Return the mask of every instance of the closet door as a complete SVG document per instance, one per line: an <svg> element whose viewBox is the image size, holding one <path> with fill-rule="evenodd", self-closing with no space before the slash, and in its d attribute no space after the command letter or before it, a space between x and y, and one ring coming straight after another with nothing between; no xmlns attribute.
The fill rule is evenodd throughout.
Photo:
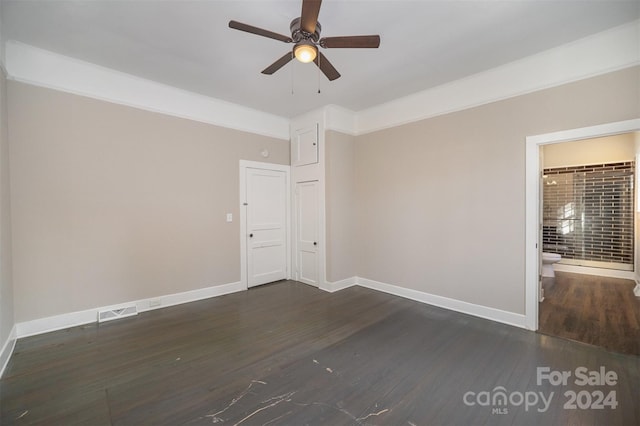
<svg viewBox="0 0 640 426"><path fill-rule="evenodd" d="M318 181L312 181L297 183L295 191L296 205L296 219L297 229L296 236L297 280L317 287L319 284L319 267L318 244L319 216L319 207L318 203L319 197L319 188Z"/></svg>

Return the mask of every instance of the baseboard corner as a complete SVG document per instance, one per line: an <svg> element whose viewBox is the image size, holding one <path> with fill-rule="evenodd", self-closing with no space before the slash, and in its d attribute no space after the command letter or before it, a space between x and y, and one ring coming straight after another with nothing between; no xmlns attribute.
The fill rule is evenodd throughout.
<svg viewBox="0 0 640 426"><path fill-rule="evenodd" d="M357 285L357 277L352 277L344 279L338 281L332 282L327 281L321 289L332 293Z"/></svg>
<svg viewBox="0 0 640 426"><path fill-rule="evenodd" d="M13 353L17 339L17 328L15 323L9 334L0 351L0 380L3 376L6 368Z"/></svg>

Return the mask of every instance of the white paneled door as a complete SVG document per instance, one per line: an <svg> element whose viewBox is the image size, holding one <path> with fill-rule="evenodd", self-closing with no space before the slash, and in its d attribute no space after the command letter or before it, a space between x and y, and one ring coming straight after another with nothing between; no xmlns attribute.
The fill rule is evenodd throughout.
<svg viewBox="0 0 640 426"><path fill-rule="evenodd" d="M311 181L297 183L295 191L296 205L296 251L297 277L299 281L315 286L319 286L319 267L318 244L319 225L318 192L318 181Z"/></svg>
<svg viewBox="0 0 640 426"><path fill-rule="evenodd" d="M282 171L246 168L246 209L247 269L247 283L249 287L267 283L287 278L287 199L288 183L286 173Z"/></svg>

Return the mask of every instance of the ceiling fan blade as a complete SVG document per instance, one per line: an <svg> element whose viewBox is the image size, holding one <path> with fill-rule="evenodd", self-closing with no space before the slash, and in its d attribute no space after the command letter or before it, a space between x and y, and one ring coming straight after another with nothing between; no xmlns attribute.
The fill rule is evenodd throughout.
<svg viewBox="0 0 640 426"><path fill-rule="evenodd" d="M288 52L272 64L263 70L262 73L270 75L274 73L284 66L285 65L292 60L293 56L293 55L292 51Z"/></svg>
<svg viewBox="0 0 640 426"><path fill-rule="evenodd" d="M315 34L316 26L321 5L321 0L303 0L302 6L301 17L301 24L300 26L302 30L310 34Z"/></svg>
<svg viewBox="0 0 640 426"><path fill-rule="evenodd" d="M285 42L286 43L290 43L293 41L290 37L263 29L257 27L231 20L229 23L230 28L242 31Z"/></svg>
<svg viewBox="0 0 640 426"><path fill-rule="evenodd" d="M380 44L380 35L360 35L358 36L325 37L319 40L320 45L325 48L378 48Z"/></svg>
<svg viewBox="0 0 640 426"><path fill-rule="evenodd" d="M318 54L314 61L314 62L320 69L330 81L332 81L340 77L340 74L320 51L317 51Z"/></svg>

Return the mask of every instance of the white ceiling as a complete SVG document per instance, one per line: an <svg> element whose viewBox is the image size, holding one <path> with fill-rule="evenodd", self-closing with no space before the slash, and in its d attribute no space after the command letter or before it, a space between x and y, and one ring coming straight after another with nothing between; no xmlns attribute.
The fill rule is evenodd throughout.
<svg viewBox="0 0 640 426"><path fill-rule="evenodd" d="M162 83L285 117L292 117L327 104L334 104L358 111L419 91L505 64L640 18L640 1L610 0L571 1L480 0L470 1L394 0L378 1L324 0L319 17L323 36L381 34L380 49L327 49L323 52L343 76L330 83L313 64L303 64L293 61L270 77L259 72L287 52L292 45L227 28L231 19L287 35L290 21L300 15L301 0L168 1L142 0L27 1L1 0L3 39L16 41Z"/></svg>

